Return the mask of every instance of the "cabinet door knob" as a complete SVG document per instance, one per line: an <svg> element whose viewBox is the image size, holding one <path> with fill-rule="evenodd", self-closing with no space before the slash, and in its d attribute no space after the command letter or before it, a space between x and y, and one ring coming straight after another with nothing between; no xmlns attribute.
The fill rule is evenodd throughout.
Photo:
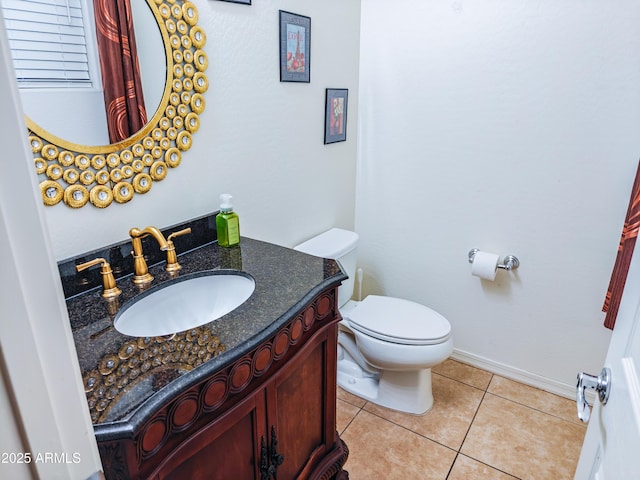
<svg viewBox="0 0 640 480"><path fill-rule="evenodd" d="M260 458L260 468L261 480L269 480L271 474L269 470L268 455L268 451L265 440L264 436L261 437Z"/></svg>
<svg viewBox="0 0 640 480"><path fill-rule="evenodd" d="M271 433L270 449L267 447L264 436L261 437L260 458L260 468L261 480L277 480L277 467L282 464L285 457L277 452L277 439L274 426L272 426Z"/></svg>

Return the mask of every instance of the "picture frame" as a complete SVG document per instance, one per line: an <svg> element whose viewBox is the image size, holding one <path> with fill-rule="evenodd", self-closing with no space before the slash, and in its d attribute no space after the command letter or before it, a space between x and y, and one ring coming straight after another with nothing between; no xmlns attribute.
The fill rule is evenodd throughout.
<svg viewBox="0 0 640 480"><path fill-rule="evenodd" d="M325 121L324 144L346 141L347 118L348 102L348 89L338 88L327 88L325 102Z"/></svg>
<svg viewBox="0 0 640 480"><path fill-rule="evenodd" d="M224 2L240 4L251 5L252 1L253 0L219 0L217 1L222 1Z"/></svg>
<svg viewBox="0 0 640 480"><path fill-rule="evenodd" d="M310 83L310 49L311 27L311 19L312 18L280 10L279 15L280 63L280 82L297 82Z"/></svg>

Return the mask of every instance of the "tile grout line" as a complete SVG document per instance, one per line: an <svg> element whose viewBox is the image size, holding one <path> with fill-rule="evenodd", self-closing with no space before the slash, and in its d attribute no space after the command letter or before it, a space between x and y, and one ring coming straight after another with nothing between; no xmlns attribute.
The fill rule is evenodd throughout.
<svg viewBox="0 0 640 480"><path fill-rule="evenodd" d="M458 450L457 450L455 459L451 466L449 472L445 478L445 480L448 479L455 464L459 456L463 456L473 460L494 470L498 471L515 479L516 480L521 480L521 479L492 465L486 463L469 455L461 453L462 448L472 427L475 420L485 398L487 394L493 395L488 390L495 375L492 372L489 381L483 391L483 395L480 401Z"/></svg>
<svg viewBox="0 0 640 480"><path fill-rule="evenodd" d="M461 455L459 451L457 451L453 461L444 479L445 480L447 480L451 474L455 464L459 456Z"/></svg>
<svg viewBox="0 0 640 480"><path fill-rule="evenodd" d="M345 401L347 403L358 408L358 410L353 416L347 423L343 430L338 434L341 436L345 434L348 428L353 422L358 415L360 414L364 407L357 407L357 406Z"/></svg>
<svg viewBox="0 0 640 480"><path fill-rule="evenodd" d="M545 411L530 405L496 393L488 391L494 376L501 378L505 378L487 371L482 370L492 375L487 385L484 389L482 388L444 374L443 373L433 372L435 374L470 387L476 388L492 395L533 410L539 412L575 425L580 426L586 429L586 426L582 425L579 423L560 416L556 414ZM536 389L546 394L561 398L570 401L572 400L567 398L540 389ZM512 381L516 384L521 382ZM484 401L484 394L482 399ZM529 386L524 384L520 385ZM530 388L536 388L535 386Z"/></svg>
<svg viewBox="0 0 640 480"><path fill-rule="evenodd" d="M509 473L502 470L492 465L490 465L467 454L462 454L461 451L475 420L485 398L487 394L491 394L488 390L492 380L495 374L492 373L488 383L483 391L483 395L480 401L467 430L463 439L456 453L456 456L447 476L446 475L445 480L448 479L455 464L459 456L463 456L473 460L490 468L505 474L517 480L521 480L519 478L514 476Z"/></svg>
<svg viewBox="0 0 640 480"><path fill-rule="evenodd" d="M366 410L363 405L361 410L368 414L376 417L386 422L402 429L412 434L423 438L431 442L448 449L458 454L458 450L439 441L429 437L426 435L415 431L405 426L387 418L377 413Z"/></svg>
<svg viewBox="0 0 640 480"><path fill-rule="evenodd" d="M524 407L552 417L586 429L586 425L581 425L581 424L552 413L545 411L527 404L504 396L496 393L487 391L487 393L491 395ZM548 391L544 393L549 393Z"/></svg>
<svg viewBox="0 0 640 480"><path fill-rule="evenodd" d="M458 379L460 378L456 378L437 372L432 372L432 374L434 374L462 384L466 386L474 388L478 390L484 391L486 392L489 386L490 382L494 375L494 374L490 372L486 372L491 375L491 378L488 383L486 387L480 387L471 383Z"/></svg>
<svg viewBox="0 0 640 480"><path fill-rule="evenodd" d="M462 448L473 425L480 409L487 395L490 395L535 411L566 422L572 424L570 421L549 413L542 411L530 406L496 394L489 391L493 378L497 375L492 373L489 381L484 391L482 398L474 415L468 429L457 453L454 462L461 455L466 457L511 477L516 480L522 480L522 479L497 467L466 454L461 453ZM450 471L445 480L447 479L451 472L451 469Z"/></svg>
<svg viewBox="0 0 640 480"><path fill-rule="evenodd" d="M363 404L362 406L356 405L356 404L344 399L338 398L338 400L340 400L346 403L359 409L361 409L365 406ZM365 405L367 401L363 399L363 400L365 403Z"/></svg>
<svg viewBox="0 0 640 480"><path fill-rule="evenodd" d="M492 373L489 381L484 389L478 389L483 391L482 397L480 400L465 434L458 448L454 459L445 478L447 480L451 474L455 464L459 456L462 455L461 450L463 446L469 432L485 397L490 384L493 377ZM449 378L451 380L459 382L463 384L468 385L467 384L456 379L452 379L445 376L445 378ZM495 467L489 466L491 468ZM476 461L476 459L472 459Z"/></svg>
<svg viewBox="0 0 640 480"><path fill-rule="evenodd" d="M474 458L468 455L459 452L456 456L456 459L460 456L468 458L476 462L486 466L501 473L510 477L515 480L524 480L520 477L516 477L516 476L498 468L487 463ZM449 474L450 475L451 471ZM447 478L448 480L448 475Z"/></svg>
<svg viewBox="0 0 640 480"><path fill-rule="evenodd" d="M488 392L489 387L493 378L494 374L491 374L491 377L488 383L486 388L484 389L482 397L474 413L473 417L470 422L466 432L458 450L460 453L464 444L471 429L484 400Z"/></svg>
<svg viewBox="0 0 640 480"><path fill-rule="evenodd" d="M349 427L355 418L359 415L360 411L358 411L347 424L339 435L342 437L346 432Z"/></svg>

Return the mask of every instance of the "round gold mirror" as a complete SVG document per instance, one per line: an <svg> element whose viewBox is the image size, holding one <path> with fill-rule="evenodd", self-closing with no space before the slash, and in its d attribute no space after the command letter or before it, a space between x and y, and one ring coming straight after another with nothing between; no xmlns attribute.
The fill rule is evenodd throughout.
<svg viewBox="0 0 640 480"><path fill-rule="evenodd" d="M82 145L56 136L43 128L27 116L26 120L36 171L39 176L41 193L45 205L56 205L62 201L71 208L79 208L89 203L99 208L104 208L114 203L127 203L137 194L144 194L150 190L154 181L161 181L180 164L183 152L191 148L193 135L198 131L200 124L199 116L205 108L204 92L209 88L205 72L209 63L203 48L206 42L205 31L197 25L198 11L191 2L179 0L146 0L158 24L166 57L166 80L159 105L153 116L139 129L123 140L102 146Z"/></svg>

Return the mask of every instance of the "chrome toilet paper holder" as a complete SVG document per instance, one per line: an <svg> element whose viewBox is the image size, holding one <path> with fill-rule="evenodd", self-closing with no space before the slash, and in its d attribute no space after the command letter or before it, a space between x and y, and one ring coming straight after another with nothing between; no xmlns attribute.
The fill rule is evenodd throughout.
<svg viewBox="0 0 640 480"><path fill-rule="evenodd" d="M512 255L508 255L503 258L503 263L497 265L497 268L503 269L508 271L513 270L518 268L520 264L518 258ZM474 248L469 251L468 256L468 262L472 264L476 253L481 250Z"/></svg>

